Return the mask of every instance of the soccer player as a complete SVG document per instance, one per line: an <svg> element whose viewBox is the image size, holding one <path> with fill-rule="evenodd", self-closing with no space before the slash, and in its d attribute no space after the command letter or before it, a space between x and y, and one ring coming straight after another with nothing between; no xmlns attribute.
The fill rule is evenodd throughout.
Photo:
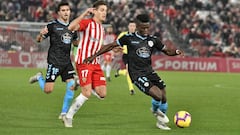
<svg viewBox="0 0 240 135"><path fill-rule="evenodd" d="M77 72L80 80L80 85L82 90L79 96L76 97L69 110L65 117L63 119L65 127L72 127L72 120L74 116L84 103L88 100L91 94L93 88L97 94L102 98L106 97L107 91L106 86L106 82L103 71L100 64L100 57L95 58L92 62L88 64L83 64L83 60L91 56L97 52L102 47L104 31L104 28L102 24L106 19L107 11L107 4L103 1L97 1L93 4L93 8L89 8L85 11L79 16L71 22L68 28L70 31L74 31L79 30L81 39L80 41L75 59ZM84 17L91 15L91 18L86 18Z"/></svg>
<svg viewBox="0 0 240 135"><path fill-rule="evenodd" d="M111 81L110 77L111 69L112 68L111 65L112 61L114 57L114 52L112 51L110 51L106 53L103 56L103 60L102 69L105 70L106 74L107 81ZM107 27L106 30L106 34L104 35L104 39L103 44L107 44L112 42L116 40L117 36L113 33L113 28L111 25Z"/></svg>
<svg viewBox="0 0 240 135"><path fill-rule="evenodd" d="M177 49L171 49L166 46L156 37L149 34L150 20L148 14L141 14L136 17L137 32L130 34L126 34L114 42L104 46L94 55L84 60L84 63L88 63L91 62L98 56L120 45L120 46L127 45L128 53L128 69L130 77L133 82L141 91L147 95L151 96L153 98L152 107L151 109L153 113L157 118L156 126L161 129L166 130L172 130L166 125L169 121L169 120L166 114L167 108L167 103L166 92L165 88L166 86L164 82L153 69L151 65L151 59L152 53L154 48L160 51L169 56L181 55L184 56L183 52Z"/></svg>
<svg viewBox="0 0 240 135"><path fill-rule="evenodd" d="M135 93L132 81L129 75L127 70L128 68L128 64L127 49L127 45L123 45L123 49L122 53L123 51L122 59L125 65L126 69L118 69L116 73L115 72L115 77L118 77L120 75L125 75L127 79L128 87L129 87L130 95L134 95ZM135 32L136 28L136 23L134 21L130 21L128 25L128 31L123 32L119 34L118 39L122 37L123 35L127 34L131 34Z"/></svg>
<svg viewBox="0 0 240 135"><path fill-rule="evenodd" d="M37 82L37 80L41 89L41 90L48 94L52 92L54 88L55 81L59 75L60 76L61 76L63 82L66 82L66 91L63 102L62 110L59 116L59 119L62 119L62 116L65 115L69 108L71 104L71 102L74 96L74 89L76 89L76 81L74 78L75 73L74 68L71 62L70 53L72 44L77 45L78 45L78 37L76 32L71 32L73 31L68 30L70 16L70 12L71 13L69 4L63 2L58 5L56 12L57 10L58 17L57 19L47 24L47 26L41 30L39 35L37 37L37 42L41 42L42 40L47 38L50 37L50 46L48 52L47 62L48 64L47 71L45 79L44 78L42 72L38 72L35 76L30 77L29 81L31 84Z"/></svg>

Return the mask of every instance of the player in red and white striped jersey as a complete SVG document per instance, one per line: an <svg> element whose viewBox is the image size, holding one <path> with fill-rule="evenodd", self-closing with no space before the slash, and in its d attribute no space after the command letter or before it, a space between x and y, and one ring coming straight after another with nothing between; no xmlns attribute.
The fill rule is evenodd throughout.
<svg viewBox="0 0 240 135"><path fill-rule="evenodd" d="M80 84L82 90L80 95L74 101L65 117L63 119L65 127L72 127L72 120L74 115L91 95L92 89L94 89L98 95L103 99L106 95L106 81L102 70L100 64L100 58L98 57L91 62L93 63L87 64L83 64L83 60L91 56L101 49L103 41L104 33L104 29L102 25L106 18L107 12L107 4L103 1L97 1L93 4L93 8L89 8L83 13L78 17L72 21L68 28L69 30L74 31L80 31L80 41L78 47L77 53L75 59L76 64L76 68L78 73ZM91 14L92 18L85 18Z"/></svg>

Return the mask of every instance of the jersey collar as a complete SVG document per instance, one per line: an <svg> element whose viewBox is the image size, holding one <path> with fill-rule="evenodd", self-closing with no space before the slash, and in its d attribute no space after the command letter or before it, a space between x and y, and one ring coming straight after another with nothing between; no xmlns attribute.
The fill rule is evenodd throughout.
<svg viewBox="0 0 240 135"><path fill-rule="evenodd" d="M138 34L138 32L135 32L136 36L141 39L144 40L148 38L146 37L144 37Z"/></svg>
<svg viewBox="0 0 240 135"><path fill-rule="evenodd" d="M68 24L70 23L66 23L58 19L57 20L58 22L66 26L70 25Z"/></svg>

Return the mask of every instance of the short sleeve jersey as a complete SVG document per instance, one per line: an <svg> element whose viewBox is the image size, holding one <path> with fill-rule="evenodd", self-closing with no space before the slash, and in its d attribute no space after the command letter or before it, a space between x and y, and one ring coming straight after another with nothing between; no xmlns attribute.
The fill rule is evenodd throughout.
<svg viewBox="0 0 240 135"><path fill-rule="evenodd" d="M65 65L71 63L70 54L72 41L75 40L79 39L78 38L77 32L72 32L68 30L68 27L69 23L67 24L61 22L57 20L55 20L47 24L48 32L45 36L45 38L50 37L50 46L48 52L47 62L56 65Z"/></svg>
<svg viewBox="0 0 240 135"><path fill-rule="evenodd" d="M103 43L104 31L104 27L100 24L96 22L91 18L89 19L84 19L79 22L80 27L79 30L80 34L80 38L81 38L79 43L77 53L75 59L76 63L78 64L82 64L84 59L85 59L95 54L101 47ZM97 57L97 58L93 60L92 64L100 64L100 57Z"/></svg>
<svg viewBox="0 0 240 135"><path fill-rule="evenodd" d="M129 73L132 79L142 75L150 74L154 71L151 64L152 63L151 58L153 51L154 48L160 51L164 48L164 44L156 37L151 35L144 37L135 32L135 33L130 34L126 34L117 40L117 42L120 46L127 45L128 55L128 67Z"/></svg>

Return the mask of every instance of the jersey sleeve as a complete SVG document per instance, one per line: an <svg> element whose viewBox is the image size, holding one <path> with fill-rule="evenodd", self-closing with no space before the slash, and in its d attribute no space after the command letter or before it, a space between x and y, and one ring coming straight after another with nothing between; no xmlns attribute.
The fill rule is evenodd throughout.
<svg viewBox="0 0 240 135"><path fill-rule="evenodd" d="M116 40L117 44L121 46L126 45L130 44L129 43L128 37L125 35L123 35L123 36L119 38Z"/></svg>
<svg viewBox="0 0 240 135"><path fill-rule="evenodd" d="M53 26L51 22L50 24L49 24L46 26L48 30L48 33L46 34L44 34L44 38L48 38L47 37L51 35L49 34L51 34L53 30Z"/></svg>
<svg viewBox="0 0 240 135"><path fill-rule="evenodd" d="M155 45L154 46L157 50L162 51L162 50L165 46L161 41L161 40L155 37Z"/></svg>
<svg viewBox="0 0 240 135"><path fill-rule="evenodd" d="M92 21L89 19L83 19L85 20L81 20L79 23L79 27L80 25L79 30L79 31L83 31L87 28L88 24Z"/></svg>

